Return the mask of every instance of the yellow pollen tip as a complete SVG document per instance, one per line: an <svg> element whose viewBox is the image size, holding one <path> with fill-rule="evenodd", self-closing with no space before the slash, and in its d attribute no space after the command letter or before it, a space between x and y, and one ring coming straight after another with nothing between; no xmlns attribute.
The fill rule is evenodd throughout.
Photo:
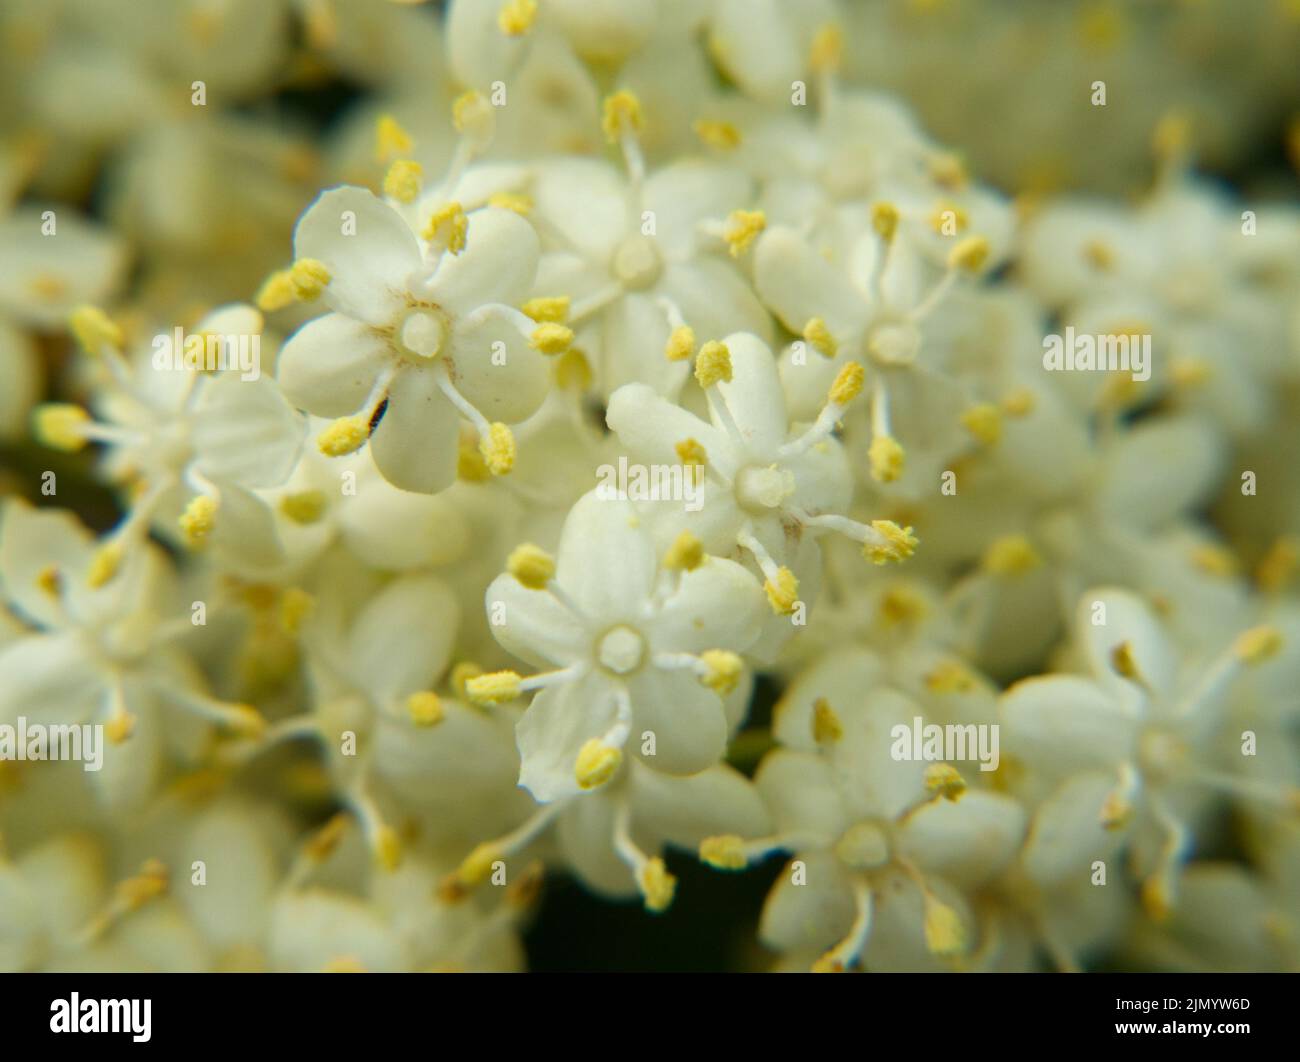
<svg viewBox="0 0 1300 1062"><path fill-rule="evenodd" d="M684 465L695 466L704 466L707 462L707 453L703 446L696 439L688 438L675 444L675 451L679 459Z"/></svg>
<svg viewBox="0 0 1300 1062"><path fill-rule="evenodd" d="M406 205L414 201L420 195L423 167L417 162L405 159L399 159L391 164L384 178L383 186L384 194Z"/></svg>
<svg viewBox="0 0 1300 1062"><path fill-rule="evenodd" d="M490 425L488 434L480 440L479 449L489 471L495 476L505 475L513 469L516 458L516 446L513 434L504 423L495 422Z"/></svg>
<svg viewBox="0 0 1300 1062"><path fill-rule="evenodd" d="M904 584L897 584L887 588L881 597L879 605L880 616L886 623L897 626L916 623L925 618L929 610L926 599L911 586Z"/></svg>
<svg viewBox="0 0 1300 1062"><path fill-rule="evenodd" d="M535 297L524 303L521 309L523 313L539 324L549 323L559 324L565 321L568 315L570 307L570 296Z"/></svg>
<svg viewBox="0 0 1300 1062"><path fill-rule="evenodd" d="M1125 641L1115 646L1111 651L1110 659L1113 670L1122 677L1134 681L1140 681L1141 675L1133 651L1131 642Z"/></svg>
<svg viewBox="0 0 1300 1062"><path fill-rule="evenodd" d="M638 883L648 910L657 913L665 910L672 904L677 884L676 878L667 871L664 861L658 856L647 861L639 874Z"/></svg>
<svg viewBox="0 0 1300 1062"><path fill-rule="evenodd" d="M844 732L842 721L836 712L825 698L819 697L814 701L811 725L811 730L814 740L819 744L835 743L842 739Z"/></svg>
<svg viewBox="0 0 1300 1062"><path fill-rule="evenodd" d="M1008 416L1017 418L1026 416L1033 412L1036 407L1037 400L1034 392L1027 388L1020 388L1010 392L1004 396L1001 402L1001 410Z"/></svg>
<svg viewBox="0 0 1300 1062"><path fill-rule="evenodd" d="M279 510L286 518L297 524L306 526L317 523L325 513L328 504L326 494L319 490L307 490L284 495L279 502Z"/></svg>
<svg viewBox="0 0 1300 1062"><path fill-rule="evenodd" d="M291 270L279 270L270 274L263 282L255 296L254 301L258 309L264 312L272 312L285 308L298 300Z"/></svg>
<svg viewBox="0 0 1300 1062"><path fill-rule="evenodd" d="M462 699L470 699L468 688L468 681L484 674L483 669L477 664L471 661L460 661L452 667L449 677L449 684Z"/></svg>
<svg viewBox="0 0 1300 1062"><path fill-rule="evenodd" d="M129 910L136 910L167 891L169 876L165 865L157 859L149 859L143 865L139 874L118 883L116 891L118 901Z"/></svg>
<svg viewBox="0 0 1300 1062"><path fill-rule="evenodd" d="M73 453L80 451L89 442L81 429L92 421L90 415L79 406L69 403L47 403L36 407L33 413L33 431L37 440L45 446L64 452Z"/></svg>
<svg viewBox="0 0 1300 1062"><path fill-rule="evenodd" d="M92 556L87 575L87 583L90 588L97 589L105 585L115 577L119 570L124 556L124 550L120 543L108 543L99 547Z"/></svg>
<svg viewBox="0 0 1300 1062"><path fill-rule="evenodd" d="M690 531L682 530L665 555L663 565L666 569L676 571L695 571L703 562L705 554L702 541Z"/></svg>
<svg viewBox="0 0 1300 1062"><path fill-rule="evenodd" d="M701 861L716 869L725 870L743 870L748 862L742 837L735 835L720 835L706 838L700 842L698 853Z"/></svg>
<svg viewBox="0 0 1300 1062"><path fill-rule="evenodd" d="M76 307L70 316L69 324L79 344L89 354L98 354L105 345L120 350L124 342L123 331L101 308L87 304Z"/></svg>
<svg viewBox="0 0 1300 1062"><path fill-rule="evenodd" d="M430 727L442 722L445 717L445 709L439 696L431 691L419 691L408 696L406 700L406 708L408 716L413 724L420 727Z"/></svg>
<svg viewBox="0 0 1300 1062"><path fill-rule="evenodd" d="M38 573L35 580L36 586L49 596L57 598L62 593L62 577L58 568L52 564L41 569Z"/></svg>
<svg viewBox="0 0 1300 1062"><path fill-rule="evenodd" d="M1275 592L1284 588L1300 569L1300 539L1285 535L1275 540L1256 567L1255 578L1260 588L1266 591Z"/></svg>
<svg viewBox="0 0 1300 1062"><path fill-rule="evenodd" d="M505 854L499 843L491 841L478 844L461 863L454 874L464 887L472 888L486 881L492 873L493 864L503 859Z"/></svg>
<svg viewBox="0 0 1300 1062"><path fill-rule="evenodd" d="M535 204L534 200L526 194L504 191L491 194L487 201L488 205L496 208L510 210L522 216L528 216L534 208Z"/></svg>
<svg viewBox="0 0 1300 1062"><path fill-rule="evenodd" d="M833 358L838 351L838 344L828 327L823 319L819 317L813 317L808 320L803 329L802 336L813 348L826 357Z"/></svg>
<svg viewBox="0 0 1300 1062"><path fill-rule="evenodd" d="M982 403L971 407L961 415L961 424L980 445L993 446L1001 439L1003 426L1001 410L997 406L990 403Z"/></svg>
<svg viewBox="0 0 1300 1062"><path fill-rule="evenodd" d="M877 482L887 483L896 481L902 474L905 464L905 451L895 438L888 435L877 435L873 439L868 450L871 475Z"/></svg>
<svg viewBox="0 0 1300 1062"><path fill-rule="evenodd" d="M872 225L874 230L884 242L889 243L894 239L900 220L900 212L894 204L887 202L877 202L872 206L871 217Z"/></svg>
<svg viewBox="0 0 1300 1062"><path fill-rule="evenodd" d="M700 386L705 389L719 382L730 382L732 378L732 365L729 350L724 343L714 340L705 343L700 349L696 357L695 376Z"/></svg>
<svg viewBox="0 0 1300 1062"><path fill-rule="evenodd" d="M281 629L290 634L297 634L306 618L315 606L315 600L311 594L299 588L291 587L284 592L280 602L278 620Z"/></svg>
<svg viewBox="0 0 1300 1062"><path fill-rule="evenodd" d="M340 417L326 427L317 438L317 446L320 452L326 456L333 457L345 456L358 450L368 440L370 428L368 418L361 416Z"/></svg>
<svg viewBox="0 0 1300 1062"><path fill-rule="evenodd" d="M197 546L205 542L215 526L218 504L212 497L205 495L197 495L188 504L184 512L178 519L178 525L188 545Z"/></svg>
<svg viewBox="0 0 1300 1062"><path fill-rule="evenodd" d="M935 956L950 957L958 955L965 951L967 941L965 928L957 912L951 907L937 900L927 896L925 903L923 928L927 950Z"/></svg>
<svg viewBox="0 0 1300 1062"><path fill-rule="evenodd" d="M641 104L637 96L630 91L622 90L609 96L603 101L602 130L608 142L616 143L624 136L638 133L643 127L643 114Z"/></svg>
<svg viewBox="0 0 1300 1062"><path fill-rule="evenodd" d="M922 777L927 791L950 802L957 802L967 789L967 782L952 765L944 763L934 763L927 766Z"/></svg>
<svg viewBox="0 0 1300 1062"><path fill-rule="evenodd" d="M452 106L452 119L455 130L477 142L484 143L490 140L495 130L495 113L491 103L478 92L472 89L457 97Z"/></svg>
<svg viewBox="0 0 1300 1062"><path fill-rule="evenodd" d="M1025 574L1040 566L1042 562L1038 552L1024 535L1012 534L996 539L987 549L982 560L982 565L985 571L991 574L1001 576L1012 576Z"/></svg>
<svg viewBox="0 0 1300 1062"><path fill-rule="evenodd" d="M497 22L499 30L506 36L515 37L527 34L534 24L538 11L538 0L510 0L498 11Z"/></svg>
<svg viewBox="0 0 1300 1062"><path fill-rule="evenodd" d="M1277 654L1283 646L1283 638L1278 628L1270 625L1262 625L1250 629L1239 635L1233 645L1233 654L1243 662L1251 665L1263 662Z"/></svg>
<svg viewBox="0 0 1300 1062"><path fill-rule="evenodd" d="M974 675L962 665L952 660L938 665L925 677L925 684L929 691L942 694L971 692L977 685Z"/></svg>
<svg viewBox="0 0 1300 1062"><path fill-rule="evenodd" d="M373 853L376 861L381 868L389 872L395 871L401 863L403 852L403 845L400 837L396 830L390 826L385 824L378 828L373 839Z"/></svg>
<svg viewBox="0 0 1300 1062"><path fill-rule="evenodd" d="M1152 135L1152 144L1154 155L1158 160L1166 161L1187 153L1192 143L1193 124L1189 115L1180 111L1173 111L1163 116L1157 123Z"/></svg>
<svg viewBox="0 0 1300 1062"><path fill-rule="evenodd" d="M1135 810L1131 802L1122 794L1116 791L1112 791L1107 796L1099 813L1099 823L1106 831L1115 831L1124 827L1131 819Z"/></svg>
<svg viewBox="0 0 1300 1062"><path fill-rule="evenodd" d="M730 122L700 118L693 123L692 128L695 134L704 145L718 151L733 151L741 145L742 137L737 128Z"/></svg>
<svg viewBox="0 0 1300 1062"><path fill-rule="evenodd" d="M574 333L572 329L562 324L551 322L547 322L538 325L530 335L530 345L545 355L553 356L561 354L568 350L574 339Z"/></svg>
<svg viewBox="0 0 1300 1062"><path fill-rule="evenodd" d="M1142 907L1151 920L1158 923L1166 921L1173 907L1172 891L1168 881L1163 875L1156 875L1146 879L1141 885L1140 896Z"/></svg>
<svg viewBox="0 0 1300 1062"><path fill-rule="evenodd" d="M413 146L413 142L408 134L392 115L386 114L379 117L376 124L376 161L383 163L397 156L409 154Z"/></svg>
<svg viewBox="0 0 1300 1062"><path fill-rule="evenodd" d="M612 778L619 768L623 758L621 750L605 743L599 739L594 738L587 740L580 750L575 762L574 774L580 788L587 790L593 789L605 784Z"/></svg>
<svg viewBox="0 0 1300 1062"><path fill-rule="evenodd" d="M468 219L460 203L453 201L445 204L433 213L421 234L427 240L444 245L452 255L458 255L464 250L467 240Z"/></svg>
<svg viewBox="0 0 1300 1062"><path fill-rule="evenodd" d="M104 733L109 742L115 745L120 745L129 739L135 728L136 717L128 712L124 711L116 711L104 725Z"/></svg>
<svg viewBox="0 0 1300 1062"><path fill-rule="evenodd" d="M558 357L554 364L554 378L557 386L563 389L585 391L591 387L593 376L589 362L579 349L573 347Z"/></svg>
<svg viewBox="0 0 1300 1062"><path fill-rule="evenodd" d="M744 672L743 659L735 652L718 649L711 649L700 653L700 659L707 669L701 680L703 684L721 696L728 694L736 688Z"/></svg>
<svg viewBox="0 0 1300 1062"><path fill-rule="evenodd" d="M688 360L696 350L696 337L693 329L683 324L673 330L665 346L664 354L666 359L674 362Z"/></svg>
<svg viewBox="0 0 1300 1062"><path fill-rule="evenodd" d="M862 391L865 378L865 369L859 362L851 361L843 365L839 371L828 393L828 401L832 404L843 407L853 401Z"/></svg>
<svg viewBox="0 0 1300 1062"><path fill-rule="evenodd" d="M250 738L258 738L264 734L267 726L266 718L252 705L243 704L231 705L231 715L227 724L230 730L241 737Z"/></svg>
<svg viewBox="0 0 1300 1062"><path fill-rule="evenodd" d="M983 267L989 256L991 250L989 242L985 237L976 235L964 238L953 247L948 257L949 268L962 270L971 273L976 273Z"/></svg>
<svg viewBox="0 0 1300 1062"><path fill-rule="evenodd" d="M755 211L735 210L728 217L723 234L732 257L738 257L747 250L756 238L766 227L766 216L762 210Z"/></svg>
<svg viewBox="0 0 1300 1062"><path fill-rule="evenodd" d="M810 50L810 66L814 73L833 73L839 70L843 56L843 34L839 26L832 24L827 24L820 27L814 35Z"/></svg>
<svg viewBox="0 0 1300 1062"><path fill-rule="evenodd" d="M551 555L536 545L525 543L515 548L507 559L507 570L516 580L530 590L544 590L555 574L555 561Z"/></svg>
<svg viewBox="0 0 1300 1062"><path fill-rule="evenodd" d="M296 260L290 270L290 279L297 297L304 301L311 301L317 298L332 279L331 275L325 265L317 259L304 258Z"/></svg>
<svg viewBox="0 0 1300 1062"><path fill-rule="evenodd" d="M966 211L958 205L948 202L941 202L935 208L929 219L931 227L938 235L955 235L965 230L969 223L969 217ZM952 232L948 231L951 226Z"/></svg>
<svg viewBox="0 0 1300 1062"><path fill-rule="evenodd" d="M457 475L458 479L473 483L482 483L491 480L492 475L478 447L478 440L476 435L468 424L463 424L458 440L458 452Z"/></svg>
<svg viewBox="0 0 1300 1062"><path fill-rule="evenodd" d="M514 671L504 670L470 677L465 680L465 692L472 702L480 706L503 703L516 699L521 695L521 676Z"/></svg>
<svg viewBox="0 0 1300 1062"><path fill-rule="evenodd" d="M782 566L778 570L774 578L765 580L764 589L769 603L775 614L788 615L794 613L798 600L799 581L788 567Z"/></svg>
<svg viewBox="0 0 1300 1062"><path fill-rule="evenodd" d="M882 543L867 542L864 546L863 555L877 565L882 565L891 561L901 561L912 556L919 541L912 533L912 527L901 527L891 520L874 520L870 527L886 540Z"/></svg>

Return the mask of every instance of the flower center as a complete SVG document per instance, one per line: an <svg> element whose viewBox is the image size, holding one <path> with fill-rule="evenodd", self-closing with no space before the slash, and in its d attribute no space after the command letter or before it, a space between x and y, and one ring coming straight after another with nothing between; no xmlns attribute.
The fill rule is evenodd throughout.
<svg viewBox="0 0 1300 1062"><path fill-rule="evenodd" d="M740 506L751 512L761 512L780 507L796 488L793 473L775 466L751 466L741 469L735 480L735 495Z"/></svg>
<svg viewBox="0 0 1300 1062"><path fill-rule="evenodd" d="M634 235L623 240L615 251L612 266L614 275L627 289L640 290L650 287L658 280L662 269L662 258L654 240L646 236Z"/></svg>
<svg viewBox="0 0 1300 1062"><path fill-rule="evenodd" d="M597 646L597 658L602 668L619 675L625 675L639 667L645 655L645 641L637 631L626 625L620 625L612 628L603 635Z"/></svg>
<svg viewBox="0 0 1300 1062"><path fill-rule="evenodd" d="M868 336L867 349L871 356L879 363L886 365L904 365L912 363L916 359L921 343L921 335L919 329L909 321L883 323L872 328Z"/></svg>
<svg viewBox="0 0 1300 1062"><path fill-rule="evenodd" d="M420 309L410 311L403 321L398 332L398 339L404 353L411 357L422 359L432 359L440 353L445 339L446 327L441 317L432 311Z"/></svg>
<svg viewBox="0 0 1300 1062"><path fill-rule="evenodd" d="M875 822L863 821L848 828L836 844L835 852L840 861L850 868L863 870L877 868L887 863L890 858L890 844L887 830Z"/></svg>

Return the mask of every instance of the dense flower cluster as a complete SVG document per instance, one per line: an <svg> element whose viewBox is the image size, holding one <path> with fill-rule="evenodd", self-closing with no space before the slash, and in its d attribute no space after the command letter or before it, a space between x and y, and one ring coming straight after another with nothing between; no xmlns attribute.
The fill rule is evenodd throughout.
<svg viewBox="0 0 1300 1062"><path fill-rule="evenodd" d="M837 0L452 0L441 15L385 0L139 1L108 21L86 3L13 3L0 14L5 135L0 152L0 440L0 657L0 969L510 970L525 966L522 938L548 874L667 913L686 859L732 874L763 864L774 882L754 932L778 970L1294 969L1300 966L1300 478L1300 207L1277 196L1234 196L1196 171L1196 123L1111 97L1116 122L1074 179L1103 187L1107 140L1155 145L1152 180L1135 203L1035 184L1014 200L929 136L908 101L951 129L967 78L983 106L1025 92L1078 151L1097 112L1091 82L1145 83L1133 51L1172 31L1164 13L1127 19L1100 4L1047 4L1038 30L1078 45L1051 85L992 88L966 52L1029 47L997 10L979 22L917 2L897 17ZM320 139L253 103L312 94L330 76L368 90ZM1058 146L1044 129L1020 145L991 113L976 147L1013 180ZM1208 114L1222 142L1244 104L1224 92ZM102 178L94 221L71 207ZM1194 42L1207 32L1199 9L1179 30ZM1234 32L1273 27L1254 9Z"/></svg>

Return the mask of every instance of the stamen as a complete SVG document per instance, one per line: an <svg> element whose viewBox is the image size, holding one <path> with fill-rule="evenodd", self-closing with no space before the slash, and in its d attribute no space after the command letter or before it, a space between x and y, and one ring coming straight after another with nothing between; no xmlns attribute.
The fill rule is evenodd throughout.
<svg viewBox="0 0 1300 1062"><path fill-rule="evenodd" d="M384 194L406 205L413 202L420 196L423 168L418 162L402 159L392 163L385 176L383 186Z"/></svg>
<svg viewBox="0 0 1300 1062"><path fill-rule="evenodd" d="M317 259L305 258L296 260L290 270L289 279L297 298L303 301L314 301L332 280L331 275L325 265Z"/></svg>
<svg viewBox="0 0 1300 1062"><path fill-rule="evenodd" d="M379 117L376 124L376 162L385 163L397 156L407 155L412 151L413 143L409 135L391 114L384 114Z"/></svg>
<svg viewBox="0 0 1300 1062"><path fill-rule="evenodd" d="M811 730L814 741L820 744L832 744L841 740L844 734L844 727L839 716L824 697L819 697L814 701L811 722Z"/></svg>
<svg viewBox="0 0 1300 1062"><path fill-rule="evenodd" d="M507 559L507 571L526 587L533 590L544 590L555 576L555 562L553 557L539 547L530 543L524 543L514 549Z"/></svg>
<svg viewBox="0 0 1300 1062"><path fill-rule="evenodd" d="M842 972L858 961L870 935L873 913L873 898L869 886L861 878L853 881L853 893L856 913L854 921L846 937L832 949L820 957L812 966L812 973Z"/></svg>
<svg viewBox="0 0 1300 1062"><path fill-rule="evenodd" d="M757 237L766 227L766 217L764 212L760 210L753 211L735 210L729 215L722 232L723 238L728 245L731 256L737 258L746 251Z"/></svg>

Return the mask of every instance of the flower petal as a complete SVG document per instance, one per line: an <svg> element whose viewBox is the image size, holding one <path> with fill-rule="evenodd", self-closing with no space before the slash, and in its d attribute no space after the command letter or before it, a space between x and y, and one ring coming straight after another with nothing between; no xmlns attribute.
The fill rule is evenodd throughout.
<svg viewBox="0 0 1300 1062"><path fill-rule="evenodd" d="M458 459L459 414L438 386L433 371L408 369L398 374L390 389L387 408L370 439L371 452L377 467L390 484L400 489L427 494L436 493L451 485L455 479Z"/></svg>
<svg viewBox="0 0 1300 1062"><path fill-rule="evenodd" d="M305 324L286 342L277 359L277 377L284 395L297 406L318 416L335 417L349 415L361 407L369 393L380 368L387 343L366 325L340 313L328 313Z"/></svg>

